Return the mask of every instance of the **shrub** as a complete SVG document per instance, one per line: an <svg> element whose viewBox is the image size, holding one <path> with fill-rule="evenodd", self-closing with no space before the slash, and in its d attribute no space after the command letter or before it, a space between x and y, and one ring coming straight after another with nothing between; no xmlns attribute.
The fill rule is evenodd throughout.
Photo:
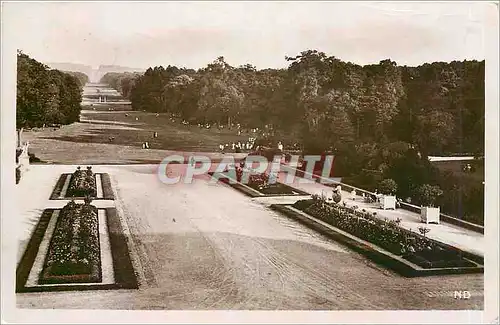
<svg viewBox="0 0 500 325"><path fill-rule="evenodd" d="M97 187L94 175L92 171L90 165L84 172L79 166L76 171L72 174L69 187L68 188L68 196L77 197L84 197L88 195L93 197L97 197Z"/></svg>
<svg viewBox="0 0 500 325"><path fill-rule="evenodd" d="M336 192L335 192L332 194L332 198L335 203L339 203L341 200L341 195Z"/></svg>
<svg viewBox="0 0 500 325"><path fill-rule="evenodd" d="M308 208L313 204L314 204L314 199L308 199L306 200L300 200L294 203L293 206L295 208L300 210L304 210Z"/></svg>
<svg viewBox="0 0 500 325"><path fill-rule="evenodd" d="M18 184L21 178L21 172L19 167L17 167L16 170L16 184Z"/></svg>
<svg viewBox="0 0 500 325"><path fill-rule="evenodd" d="M430 232L430 229L425 227L418 227L419 232L425 237L428 232Z"/></svg>
<svg viewBox="0 0 500 325"><path fill-rule="evenodd" d="M248 185L252 187L266 187L268 183L269 179L269 178L266 174L262 173L260 174L254 175L250 175Z"/></svg>
<svg viewBox="0 0 500 325"><path fill-rule="evenodd" d="M19 163L19 158L22 152L22 149L16 149L16 164Z"/></svg>
<svg viewBox="0 0 500 325"><path fill-rule="evenodd" d="M397 183L392 179L383 179L379 184L379 189L382 194L387 195L395 195L396 192L398 187L397 188Z"/></svg>
<svg viewBox="0 0 500 325"><path fill-rule="evenodd" d="M427 184L423 184L425 185L420 186L417 191L418 198L421 205L432 207L436 204L437 199L443 194L443 192L439 186Z"/></svg>
<svg viewBox="0 0 500 325"><path fill-rule="evenodd" d="M29 157L29 162L32 163L39 163L43 161L34 155L36 154L28 153Z"/></svg>

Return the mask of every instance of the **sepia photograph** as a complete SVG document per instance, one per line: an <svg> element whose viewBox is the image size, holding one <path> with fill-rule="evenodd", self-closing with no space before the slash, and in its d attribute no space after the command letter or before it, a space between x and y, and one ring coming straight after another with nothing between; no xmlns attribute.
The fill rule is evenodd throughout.
<svg viewBox="0 0 500 325"><path fill-rule="evenodd" d="M328 2L302 1L249 2L241 1L161 2L2 2L1 210L2 222L2 322L121 323L133 322L252 323L494 323L498 324L498 167L498 2Z"/></svg>

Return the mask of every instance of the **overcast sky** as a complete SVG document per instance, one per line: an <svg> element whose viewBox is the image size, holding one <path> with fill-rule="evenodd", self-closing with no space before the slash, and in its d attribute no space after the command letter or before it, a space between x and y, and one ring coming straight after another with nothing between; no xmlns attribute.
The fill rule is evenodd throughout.
<svg viewBox="0 0 500 325"><path fill-rule="evenodd" d="M453 2L435 3L309 2L213 2L127 3L123 2L65 3L3 3L4 27L15 31L17 47L41 62L70 62L90 65L113 64L137 68L168 64L199 69L221 55L233 66L250 63L260 68L286 67L285 55L293 56L306 49L316 49L344 60L360 64L375 63L388 57L402 65L418 65L424 62L476 59L484 60L483 23L484 3Z"/></svg>

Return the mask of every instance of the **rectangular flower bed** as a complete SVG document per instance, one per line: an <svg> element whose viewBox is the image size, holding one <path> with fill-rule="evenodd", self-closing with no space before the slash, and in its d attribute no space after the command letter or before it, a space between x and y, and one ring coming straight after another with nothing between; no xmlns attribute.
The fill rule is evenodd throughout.
<svg viewBox="0 0 500 325"><path fill-rule="evenodd" d="M85 170L79 168L72 174L67 192L67 196L74 197L87 197L85 196L96 197L97 195L97 189L96 180L95 176L90 167Z"/></svg>
<svg viewBox="0 0 500 325"><path fill-rule="evenodd" d="M89 190L78 190L71 193L70 188L78 187L70 185L74 179L74 174L64 173L59 178L55 185L50 197L51 200L68 199L81 199L85 198L87 194L95 199L114 200L114 196L112 188L110 176L106 173L93 173L92 179L91 179L86 183L90 185ZM102 187L102 192L99 194L98 187ZM100 182L97 180L100 179Z"/></svg>
<svg viewBox="0 0 500 325"><path fill-rule="evenodd" d="M366 212L332 203L328 203L316 197L310 200L302 200L295 203L292 207L328 224L346 233L342 234L337 233L332 236L354 247L369 257L408 276L452 273L464 273L483 272L483 258L410 231L399 227L397 222L382 220ZM292 210L279 207L280 211L290 214ZM302 220L307 224L311 224L310 220ZM333 231L326 229L327 234ZM302 216L296 215L298 220Z"/></svg>
<svg viewBox="0 0 500 325"><path fill-rule="evenodd" d="M43 269L39 279L39 284L101 282L101 270L99 236L97 208L89 204L77 204L70 201L61 211L53 234L50 242Z"/></svg>
<svg viewBox="0 0 500 325"><path fill-rule="evenodd" d="M248 183L246 184L241 183L241 173L237 173L237 180L232 182L226 177L219 178L219 182L220 181L240 191L249 196L254 197L284 196L305 196L309 195L308 193L276 181L275 183L271 184L268 183L268 176L263 174L259 175L250 175ZM215 174L209 171L209 174L213 176Z"/></svg>

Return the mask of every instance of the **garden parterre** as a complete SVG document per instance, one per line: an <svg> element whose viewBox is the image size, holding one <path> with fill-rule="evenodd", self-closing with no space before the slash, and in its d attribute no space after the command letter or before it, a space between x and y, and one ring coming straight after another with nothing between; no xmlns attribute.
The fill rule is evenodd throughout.
<svg viewBox="0 0 500 325"><path fill-rule="evenodd" d="M389 221L380 219L364 210L360 210L356 207L347 207L334 203L330 203L320 196L314 195L312 199L308 200L302 200L295 203L294 207L349 233L378 246L390 252L424 268L462 267L475 266L473 262L467 260L462 257L460 250L454 250L429 239L414 232L401 228L398 221Z"/></svg>

